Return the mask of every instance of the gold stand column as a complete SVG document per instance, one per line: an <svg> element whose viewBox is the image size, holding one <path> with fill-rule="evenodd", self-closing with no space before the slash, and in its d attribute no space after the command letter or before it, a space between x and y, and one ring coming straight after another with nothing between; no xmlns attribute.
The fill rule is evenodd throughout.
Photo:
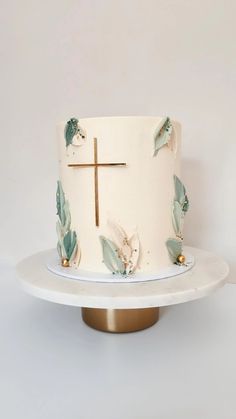
<svg viewBox="0 0 236 419"><path fill-rule="evenodd" d="M132 309L111 309L89 308L82 308L82 317L84 322L89 326L95 329L102 331L114 333L122 333L139 331L149 327L153 325L158 321L159 317L159 307L154 308Z"/></svg>

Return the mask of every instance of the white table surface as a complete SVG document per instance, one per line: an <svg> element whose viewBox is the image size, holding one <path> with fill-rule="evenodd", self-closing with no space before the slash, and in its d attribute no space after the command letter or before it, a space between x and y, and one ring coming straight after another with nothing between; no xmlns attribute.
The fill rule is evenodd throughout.
<svg viewBox="0 0 236 419"><path fill-rule="evenodd" d="M217 288L223 285L228 273L228 266L220 257L204 250L188 247L185 249L195 257L195 264L193 268L185 273L174 277L169 278L138 283L98 283L65 278L48 271L46 267L47 262L54 256L54 250L45 251L32 255L25 259L17 265L17 271L24 290L37 297L62 304L84 307L113 308L134 308L157 307L165 306L184 302L204 297L209 294Z"/></svg>
<svg viewBox="0 0 236 419"><path fill-rule="evenodd" d="M1 335L0 356L0 417L6 419L157 419L235 419L236 411L236 331L236 286L231 284L225 286L206 298L161 309L161 321L152 327L143 331L131 334L114 335L95 331L86 326L82 321L79 308L57 304L37 299L25 293L20 287L13 267L6 263L2 263L0 281L0 331Z"/></svg>

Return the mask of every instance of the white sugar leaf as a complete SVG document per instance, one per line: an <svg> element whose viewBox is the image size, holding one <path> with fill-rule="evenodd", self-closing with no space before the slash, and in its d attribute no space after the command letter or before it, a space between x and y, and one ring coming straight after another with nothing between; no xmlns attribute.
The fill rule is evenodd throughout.
<svg viewBox="0 0 236 419"><path fill-rule="evenodd" d="M67 258L67 253L65 248L63 239L62 239L60 244L61 252L61 257L63 258Z"/></svg>
<svg viewBox="0 0 236 419"><path fill-rule="evenodd" d="M75 265L73 266L78 266L80 262L81 256L81 252L80 247L78 243L78 241L73 251L69 261L70 266Z"/></svg>
<svg viewBox="0 0 236 419"><path fill-rule="evenodd" d="M65 201L64 208L65 221L64 228L64 232L67 232L70 228L71 220L71 216L69 208L69 202L67 201Z"/></svg>
<svg viewBox="0 0 236 419"><path fill-rule="evenodd" d="M131 272L135 272L136 269L138 264L140 252L140 243L139 239L138 234L136 231L131 237L128 242L132 251L131 252L130 263L127 270L131 270Z"/></svg>
<svg viewBox="0 0 236 419"><path fill-rule="evenodd" d="M58 240L57 247L57 251L61 260L62 257L61 246L61 244Z"/></svg>
<svg viewBox="0 0 236 419"><path fill-rule="evenodd" d="M124 230L120 225L111 220L108 220L108 225L111 231L112 238L116 244L118 248L122 248L127 238L126 232Z"/></svg>
<svg viewBox="0 0 236 419"><path fill-rule="evenodd" d="M79 266L81 259L81 249L79 243L78 243L77 247L77 251L74 258L74 264L77 266Z"/></svg>
<svg viewBox="0 0 236 419"><path fill-rule="evenodd" d="M182 236L183 222L183 216L184 214L181 206L178 201L174 201L173 206L172 222L174 230L176 235L180 237Z"/></svg>
<svg viewBox="0 0 236 419"><path fill-rule="evenodd" d="M172 133L169 139L168 144L167 144L171 151L176 155L178 146L177 140L174 130L172 130Z"/></svg>
<svg viewBox="0 0 236 419"><path fill-rule="evenodd" d="M129 243L125 243L125 245L124 243L120 250L121 252L123 261L127 263L130 260L132 252L131 247L127 244Z"/></svg>

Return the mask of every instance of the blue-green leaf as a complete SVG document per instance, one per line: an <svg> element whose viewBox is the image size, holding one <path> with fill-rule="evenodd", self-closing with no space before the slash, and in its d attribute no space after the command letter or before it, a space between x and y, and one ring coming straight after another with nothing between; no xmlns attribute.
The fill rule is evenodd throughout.
<svg viewBox="0 0 236 419"><path fill-rule="evenodd" d="M57 212L59 219L57 220L56 227L58 239L57 249L59 254L60 258L67 258L71 263L76 256L76 263L79 264L80 258L79 259L80 251L78 244L76 232L70 229L71 221L71 216L69 206L69 202L65 200L65 195L60 181L58 181L57 184L56 203L57 201Z"/></svg>
<svg viewBox="0 0 236 419"><path fill-rule="evenodd" d="M71 221L71 216L69 206L69 202L67 201L65 201L64 208L64 213L65 219L64 230L65 232L69 230L70 229Z"/></svg>
<svg viewBox="0 0 236 419"><path fill-rule="evenodd" d="M78 130L78 119L74 118L71 118L67 123L65 127L65 133L66 147L67 147L71 144L72 144L73 137L77 134Z"/></svg>
<svg viewBox="0 0 236 419"><path fill-rule="evenodd" d="M57 214L63 226L65 223L65 214L64 209L65 201L65 197L62 186L61 181L57 181L57 189L56 196L57 210Z"/></svg>
<svg viewBox="0 0 236 419"><path fill-rule="evenodd" d="M62 229L65 234L70 228L71 220L71 218L68 201L65 201L65 195L60 181L58 181L57 184L56 203L57 201L57 214L61 223L61 231Z"/></svg>
<svg viewBox="0 0 236 419"><path fill-rule="evenodd" d="M106 266L112 273L117 274L125 274L125 266L121 259L119 258L118 254L118 250L114 243L110 240L103 236L100 236L100 240L102 247L103 255L103 259Z"/></svg>
<svg viewBox="0 0 236 419"><path fill-rule="evenodd" d="M177 236L182 237L183 221L183 211L181 206L178 201L174 201L173 206L172 222L175 233Z"/></svg>
<svg viewBox="0 0 236 419"><path fill-rule="evenodd" d="M169 238L166 242L166 244L170 258L173 263L177 263L177 259L182 253L182 241L174 238Z"/></svg>
<svg viewBox="0 0 236 419"><path fill-rule="evenodd" d="M174 176L175 194L175 201L178 201L180 204L182 208L182 209L185 213L188 211L189 205L189 201L187 196L185 187L178 177L175 174Z"/></svg>
<svg viewBox="0 0 236 419"><path fill-rule="evenodd" d="M165 117L161 122L155 131L154 136L154 156L156 156L158 152L163 146L167 144L170 139L170 138L172 131L172 125L171 121L169 117Z"/></svg>
<svg viewBox="0 0 236 419"><path fill-rule="evenodd" d="M76 232L71 230L67 232L64 237L63 242L67 258L70 259L75 247L77 243L77 239Z"/></svg>

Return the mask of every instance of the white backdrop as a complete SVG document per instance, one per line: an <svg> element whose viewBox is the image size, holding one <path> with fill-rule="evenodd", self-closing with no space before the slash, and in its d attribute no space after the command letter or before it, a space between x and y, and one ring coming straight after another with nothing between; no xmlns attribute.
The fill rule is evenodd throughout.
<svg viewBox="0 0 236 419"><path fill-rule="evenodd" d="M16 260L32 252L54 246L56 239L55 228L55 185L57 177L57 160L55 142L55 126L58 121L73 116L138 115L169 115L183 123L183 168L182 177L187 187L191 201L191 209L186 221L186 243L222 254L231 264L231 281L236 278L236 265L235 261L236 245L235 199L236 181L235 101L236 83L235 26L236 4L235 0L128 0L50 0L46 2L16 0L4 3L3 21L0 26L1 36L2 73L1 146L1 257Z"/></svg>

